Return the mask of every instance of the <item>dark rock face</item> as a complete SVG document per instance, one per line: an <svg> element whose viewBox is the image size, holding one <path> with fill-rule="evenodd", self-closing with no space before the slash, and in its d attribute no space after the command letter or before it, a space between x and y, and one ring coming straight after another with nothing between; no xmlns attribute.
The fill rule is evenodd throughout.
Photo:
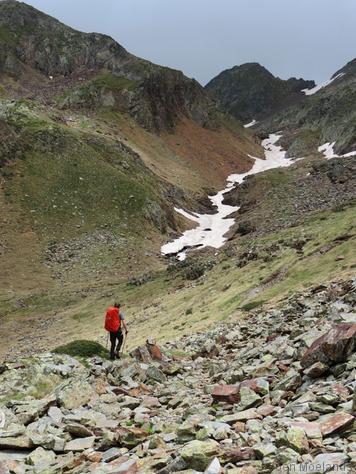
<svg viewBox="0 0 356 474"><path fill-rule="evenodd" d="M290 105L304 98L304 94L300 93L301 89L315 85L314 81L306 81L302 79L292 78L286 81L274 76L266 69L257 63L247 63L240 66L236 66L228 70L224 71L213 79L206 85L206 89L222 104L223 108L240 120L244 121L265 116L285 108Z"/></svg>
<svg viewBox="0 0 356 474"><path fill-rule="evenodd" d="M194 80L187 79L181 72L162 68L162 70L155 72L144 80L142 87L142 92L141 96L146 104L149 112L151 123L148 123L149 127L160 130L165 128L169 128L173 129L181 115L187 116L191 118L200 125L204 127L213 128L217 125L215 116L216 112L214 104L209 99L201 86Z"/></svg>
<svg viewBox="0 0 356 474"><path fill-rule="evenodd" d="M138 62L138 59L131 55L121 46L108 36L94 33L90 34L82 33L67 27L53 18L44 14L25 4L11 0L0 3L0 26L2 30L1 42L2 46L2 56L0 60L0 69L16 75L21 69L20 63L28 65L46 75L68 75L82 68L100 68L105 67L113 71L120 70L130 62Z"/></svg>
<svg viewBox="0 0 356 474"><path fill-rule="evenodd" d="M301 78L298 79L294 77L291 78L286 81L286 82L290 90L294 92L299 92L303 90L304 89L309 89L314 87L316 83L312 80L305 80Z"/></svg>
<svg viewBox="0 0 356 474"><path fill-rule="evenodd" d="M356 324L342 323L344 324L337 324L325 334L316 340L305 353L301 361L302 367L306 368L311 366L316 362L321 362L330 365L337 363L344 362L347 358L356 349Z"/></svg>

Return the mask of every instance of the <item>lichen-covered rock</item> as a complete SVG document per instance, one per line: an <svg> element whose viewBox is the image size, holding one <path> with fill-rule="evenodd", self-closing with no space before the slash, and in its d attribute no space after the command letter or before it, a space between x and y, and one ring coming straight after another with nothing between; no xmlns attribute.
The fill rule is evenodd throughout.
<svg viewBox="0 0 356 474"><path fill-rule="evenodd" d="M67 409L74 409L87 404L92 398L96 396L96 393L94 389L86 380L76 380L70 381L63 386L58 388L56 391L57 400L60 406L62 406Z"/></svg>
<svg viewBox="0 0 356 474"><path fill-rule="evenodd" d="M190 442L183 447L181 451L181 455L183 459L186 463L189 468L194 469L200 471L204 471L209 465L213 458L219 454L219 444L215 441L211 440L205 441L201 441L195 440Z"/></svg>
<svg viewBox="0 0 356 474"><path fill-rule="evenodd" d="M28 464L34 466L36 470L44 470L44 468L48 467L48 465L56 459L56 456L54 452L46 450L41 447L39 447L33 451L29 454L27 458Z"/></svg>
<svg viewBox="0 0 356 474"><path fill-rule="evenodd" d="M305 432L302 428L298 427L293 427L288 429L287 433L282 432L277 439L277 444L280 446L286 446L296 451L301 454L305 454L309 452L309 443Z"/></svg>

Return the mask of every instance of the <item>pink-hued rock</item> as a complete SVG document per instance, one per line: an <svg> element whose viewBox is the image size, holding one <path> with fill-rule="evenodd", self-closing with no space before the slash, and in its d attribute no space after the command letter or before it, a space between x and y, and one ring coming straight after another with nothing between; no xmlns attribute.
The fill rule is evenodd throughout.
<svg viewBox="0 0 356 474"><path fill-rule="evenodd" d="M351 414L344 412L339 412L333 415L332 415L322 423L321 423L320 427L322 435L325 436L329 435L335 432L340 431L349 427L353 422L355 418Z"/></svg>
<svg viewBox="0 0 356 474"><path fill-rule="evenodd" d="M236 463L242 461L252 459L254 458L254 450L251 448L247 448L241 449L241 448L237 446L232 448L227 448L222 454L222 459L226 462Z"/></svg>
<svg viewBox="0 0 356 474"><path fill-rule="evenodd" d="M142 406L149 408L153 408L160 407L161 405L161 404L158 399L158 398L151 396L145 396L142 401Z"/></svg>
<svg viewBox="0 0 356 474"><path fill-rule="evenodd" d="M273 415L276 411L276 407L275 407L272 405L262 405L256 409L257 413L264 417Z"/></svg>
<svg viewBox="0 0 356 474"><path fill-rule="evenodd" d="M269 386L268 381L263 378L257 378L253 379L247 379L236 385L231 385L223 384L214 386L211 394L214 400L222 402L231 403L231 404L236 403L240 400L240 389L244 387L248 388L261 395L266 395L269 390Z"/></svg>
<svg viewBox="0 0 356 474"><path fill-rule="evenodd" d="M240 390L240 386L238 385L232 385L220 384L222 385L217 385L213 387L211 394L215 402L216 401L220 402L233 403L231 404L238 402L240 397L239 394Z"/></svg>
<svg viewBox="0 0 356 474"><path fill-rule="evenodd" d="M303 368L308 368L317 362L321 362L325 364L330 365L345 361L350 354L356 349L356 324L342 323L336 325L326 333L315 341L313 343L308 349L301 360L301 364Z"/></svg>
<svg viewBox="0 0 356 474"><path fill-rule="evenodd" d="M150 363L152 359L147 347L145 346L139 346L131 352L131 356L136 359L143 362L144 363Z"/></svg>
<svg viewBox="0 0 356 474"><path fill-rule="evenodd" d="M147 340L146 342L146 346L150 355L152 359L157 361L161 361L163 360L163 356L160 347L152 340Z"/></svg>
<svg viewBox="0 0 356 474"><path fill-rule="evenodd" d="M321 430L320 427L319 423L315 422L292 422L290 427L298 427L303 429L306 434L308 438L313 439L318 438L322 438Z"/></svg>

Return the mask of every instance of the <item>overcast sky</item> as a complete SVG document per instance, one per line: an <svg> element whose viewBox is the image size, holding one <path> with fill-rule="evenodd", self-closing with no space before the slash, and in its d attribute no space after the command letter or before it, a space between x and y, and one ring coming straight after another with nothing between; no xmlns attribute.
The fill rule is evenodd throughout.
<svg viewBox="0 0 356 474"><path fill-rule="evenodd" d="M28 3L73 27L86 32L101 32L111 36L132 53L159 64L179 69L204 84L224 69L246 62L257 61L282 78L296 76L321 81L329 78L334 72L356 56L356 0L27 0Z"/></svg>

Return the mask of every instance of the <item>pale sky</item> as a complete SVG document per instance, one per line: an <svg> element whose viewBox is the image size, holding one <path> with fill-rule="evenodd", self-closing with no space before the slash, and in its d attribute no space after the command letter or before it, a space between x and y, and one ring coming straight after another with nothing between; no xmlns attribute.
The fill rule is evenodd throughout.
<svg viewBox="0 0 356 474"><path fill-rule="evenodd" d="M259 62L276 75L284 79L293 76L302 77L319 82L329 78L334 72L356 56L356 0L27 0L28 3L81 31L106 33L111 36L132 53L156 63L182 70L187 75L204 84L223 70L247 62Z"/></svg>

